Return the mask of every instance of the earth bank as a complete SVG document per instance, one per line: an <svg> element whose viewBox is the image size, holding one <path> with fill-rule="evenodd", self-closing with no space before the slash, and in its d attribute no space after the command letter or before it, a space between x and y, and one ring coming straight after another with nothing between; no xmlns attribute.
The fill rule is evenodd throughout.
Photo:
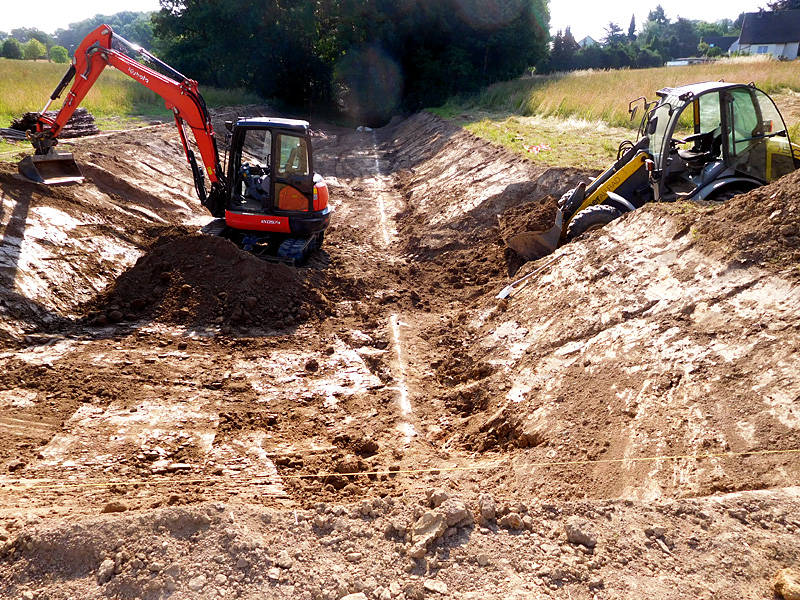
<svg viewBox="0 0 800 600"><path fill-rule="evenodd" d="M505 304L494 300L510 274L531 272L503 243L503 234L544 223L553 199L592 173L544 168L506 153L431 115L421 114L370 133L317 125L315 165L328 179L337 211L323 251L299 271L259 261L221 240L195 233L208 220L198 207L176 135L164 127L75 141L73 148L90 181L78 187L42 188L19 180L10 166L0 168L3 228L0 405L4 435L0 447L0 596L32 598L113 597L437 598L772 598L775 573L798 565L798 412L797 175L716 207L654 204L557 251L558 260ZM265 111L250 107L220 112L217 120Z"/></svg>

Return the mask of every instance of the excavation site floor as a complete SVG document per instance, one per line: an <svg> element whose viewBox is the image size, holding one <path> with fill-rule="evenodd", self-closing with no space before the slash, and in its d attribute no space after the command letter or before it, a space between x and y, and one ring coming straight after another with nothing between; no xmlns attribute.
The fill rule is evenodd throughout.
<svg viewBox="0 0 800 600"><path fill-rule="evenodd" d="M302 269L266 262L198 230L211 219L197 202L177 133L167 125L77 139L61 146L72 151L88 179L80 185L45 187L22 180L11 163L0 163L0 595L28 600L83 598L488 599L773 599L800 566L800 176L794 175L718 206L650 205L559 249L552 257L526 264L503 244L509 235L550 222L556 197L596 172L546 168L497 148L430 114L418 114L372 132L314 124L314 169L326 177L335 211L323 246ZM216 130L225 119L269 113L267 108L245 107L215 112ZM506 284L539 268L508 300L495 300Z"/></svg>

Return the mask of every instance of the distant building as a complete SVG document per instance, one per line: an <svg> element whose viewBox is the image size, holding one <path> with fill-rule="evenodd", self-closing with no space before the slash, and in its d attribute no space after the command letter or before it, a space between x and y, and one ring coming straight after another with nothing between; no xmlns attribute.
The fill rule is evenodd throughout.
<svg viewBox="0 0 800 600"><path fill-rule="evenodd" d="M669 67L684 66L714 62L710 59L705 57L688 57L686 58L678 58L667 62L665 66Z"/></svg>
<svg viewBox="0 0 800 600"><path fill-rule="evenodd" d="M578 44L581 48L595 46L600 44L590 36L586 36L578 42Z"/></svg>
<svg viewBox="0 0 800 600"><path fill-rule="evenodd" d="M776 58L780 57L790 60L797 59L800 46L800 10L791 10L776 12L761 11L756 13L746 13L744 19L740 37L730 48L731 52L745 52L753 55L760 54L770 54Z"/></svg>
<svg viewBox="0 0 800 600"><path fill-rule="evenodd" d="M729 53L732 45L739 39L734 36L704 36L702 40L704 42L710 47L719 47L725 54Z"/></svg>

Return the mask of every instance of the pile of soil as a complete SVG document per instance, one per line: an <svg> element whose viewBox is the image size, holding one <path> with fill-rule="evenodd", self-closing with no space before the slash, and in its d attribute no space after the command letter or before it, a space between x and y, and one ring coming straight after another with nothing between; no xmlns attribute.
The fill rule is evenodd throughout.
<svg viewBox="0 0 800 600"><path fill-rule="evenodd" d="M140 258L134 266L119 277L112 287L86 307L90 324L99 326L148 318L165 323L199 326L220 325L262 326L280 330L332 311L330 302L308 279L304 273L281 263L270 263L242 251L226 239L200 234L173 230L163 235L149 252Z"/></svg>
<svg viewBox="0 0 800 600"><path fill-rule="evenodd" d="M553 225L556 215L558 199L552 195L548 195L536 201L514 206L508 209L499 216L501 230L504 240L508 240L518 234L523 233L549 230Z"/></svg>
<svg viewBox="0 0 800 600"><path fill-rule="evenodd" d="M695 245L706 251L721 253L727 258L742 262L764 263L772 267L783 269L796 266L800 259L800 169L770 184L733 198L724 204L704 211L690 229L695 238ZM792 267L793 274L800 275L800 271Z"/></svg>
<svg viewBox="0 0 800 600"><path fill-rule="evenodd" d="M66 124L59 135L60 139L81 137L99 134L100 131L95 122L94 116L84 107L80 107L75 110L73 115ZM38 120L41 114L33 112L24 113L20 118L12 120L11 129L22 131L36 131ZM47 111L43 115L50 119L55 119L58 113L57 111Z"/></svg>

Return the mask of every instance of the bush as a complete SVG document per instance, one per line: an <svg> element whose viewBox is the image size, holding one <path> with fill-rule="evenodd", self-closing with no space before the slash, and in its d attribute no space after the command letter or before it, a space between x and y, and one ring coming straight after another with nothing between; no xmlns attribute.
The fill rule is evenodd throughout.
<svg viewBox="0 0 800 600"><path fill-rule="evenodd" d="M63 64L69 62L69 54L66 48L57 45L50 48L49 55L51 60L56 63Z"/></svg>
<svg viewBox="0 0 800 600"><path fill-rule="evenodd" d="M22 46L19 41L14 38L8 38L3 42L2 49L2 55L4 58L20 60L23 56Z"/></svg>
<svg viewBox="0 0 800 600"><path fill-rule="evenodd" d="M36 39L31 39L23 45L23 54L26 60L36 60L42 57L46 54L46 46Z"/></svg>

